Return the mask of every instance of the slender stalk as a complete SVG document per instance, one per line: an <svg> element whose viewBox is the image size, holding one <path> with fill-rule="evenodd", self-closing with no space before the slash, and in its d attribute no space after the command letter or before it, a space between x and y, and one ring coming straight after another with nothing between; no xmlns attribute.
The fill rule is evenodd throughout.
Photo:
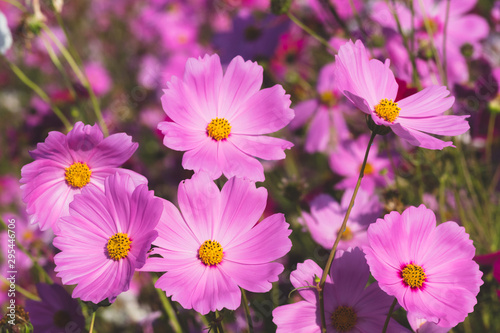
<svg viewBox="0 0 500 333"><path fill-rule="evenodd" d="M108 137L109 133L103 118L100 108L99 103L87 78L85 74L80 69L74 58L68 50L59 40L50 29L44 24L42 24L42 28L58 48L61 52L61 53L68 63L79 80L88 92L94 111L104 135Z"/></svg>
<svg viewBox="0 0 500 333"><path fill-rule="evenodd" d="M488 125L485 150L486 157L486 161L488 168L489 173L491 174L493 165L492 162L492 152L493 138L495 126L496 118L496 113L490 110L490 115Z"/></svg>
<svg viewBox="0 0 500 333"><path fill-rule="evenodd" d="M16 7L22 11L25 12L27 12L27 8L21 3L15 0L2 0Z"/></svg>
<svg viewBox="0 0 500 333"><path fill-rule="evenodd" d="M73 126L60 109L55 105L51 101L48 95L35 83L24 74L22 70L13 63L7 60L6 61L14 74L26 85L30 88L46 103L50 106L52 110L55 114L61 121L64 125L68 131L72 129Z"/></svg>
<svg viewBox="0 0 500 333"><path fill-rule="evenodd" d="M355 199L361 183L363 177L370 149L376 135L376 132L372 132L365 154L363 162L360 171L358 179L345 216L341 227L338 232L335 242L331 251L322 275L319 285L319 297L321 318L322 330L323 333L326 333L326 321L324 309L324 298L323 296L326 279L331 268L335 255L337 247L341 238L342 234L346 227L349 216L354 205Z"/></svg>
<svg viewBox="0 0 500 333"><path fill-rule="evenodd" d="M359 14L354 4L354 2L353 0L349 0L350 6L356 21L359 27L359 29L363 36L366 38L368 35L363 26L363 23Z"/></svg>
<svg viewBox="0 0 500 333"><path fill-rule="evenodd" d="M92 333L93 331L95 321L96 313L97 312L93 312L90 326L89 331L89 333Z"/></svg>
<svg viewBox="0 0 500 333"><path fill-rule="evenodd" d="M391 317L395 306L396 306L397 302L397 300L395 297L393 302L394 303L392 303L385 321L382 333L386 333Z"/></svg>
<svg viewBox="0 0 500 333"><path fill-rule="evenodd" d="M246 294L243 288L240 287L242 295L245 313L246 318L248 326L249 333L254 333L253 325L252 321L249 307L249 303L247 299Z"/></svg>
<svg viewBox="0 0 500 333"><path fill-rule="evenodd" d="M346 35L350 35L349 30L346 24L340 17L337 11L330 1L328 0L320 0L321 4L329 10L330 12L334 17L337 22L341 27Z"/></svg>
<svg viewBox="0 0 500 333"><path fill-rule="evenodd" d="M178 320L177 316L173 307L170 301L166 296L166 295L161 289L157 288L155 288L159 297L163 307L166 313L170 323L175 333L182 333L182 328ZM153 284L155 284L158 279L157 277L153 276Z"/></svg>
<svg viewBox="0 0 500 333"><path fill-rule="evenodd" d="M220 332L218 333L224 333L224 328L222 324L222 319L219 312L216 309L215 314L215 319L218 331Z"/></svg>
<svg viewBox="0 0 500 333"><path fill-rule="evenodd" d="M291 20L297 25L310 35L317 40L326 47L331 50L335 52L337 51L325 40L325 39L318 35L318 34L308 27L303 23L295 16L290 12L286 13L290 19Z"/></svg>
<svg viewBox="0 0 500 333"><path fill-rule="evenodd" d="M450 0L447 0L446 9L446 13L444 25L443 30L443 42L442 46L443 58L442 64L443 62L443 71L445 75L445 81L443 82L446 87L448 83L447 80L447 45L446 47L447 41L447 30L449 18L450 6Z"/></svg>
<svg viewBox="0 0 500 333"><path fill-rule="evenodd" d="M16 284L15 286L15 290L27 298L36 301L41 301L41 299L36 295L32 293L27 290ZM10 285L10 282L5 277L0 275L0 281L1 281L7 285Z"/></svg>

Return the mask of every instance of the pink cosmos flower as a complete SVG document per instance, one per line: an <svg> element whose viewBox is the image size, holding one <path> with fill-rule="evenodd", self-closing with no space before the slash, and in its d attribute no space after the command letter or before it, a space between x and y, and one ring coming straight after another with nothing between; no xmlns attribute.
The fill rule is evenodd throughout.
<svg viewBox="0 0 500 333"><path fill-rule="evenodd" d="M82 189L88 187L103 189L105 177L115 173L126 174L130 175L136 185L148 182L143 176L132 171L118 168L122 164L130 158L139 145L131 141L131 137L123 133L117 133L105 138L97 124L92 126L77 122L74 127L67 135L54 131L50 132L45 142L38 144L36 149L29 153L36 160L24 166L21 171L21 179L22 199L27 205L27 212L30 216L30 223L34 224L38 223L41 230L52 228L57 231L57 222L60 217L68 215L69 204L77 193L81 193Z"/></svg>
<svg viewBox="0 0 500 333"><path fill-rule="evenodd" d="M354 332L381 332L393 298L384 293L375 282L365 288L369 278L369 269L363 254L359 247L347 252L338 251L332 265L331 271L326 281L324 292L324 299L327 333ZM297 265L297 270L291 273L290 280L295 288L302 288L297 290L305 300L277 307L273 312L273 322L278 326L276 333L317 333L321 332L321 320L319 306L318 294L314 286L319 282L315 280L322 275L322 270L313 260L307 260L303 263ZM408 332L396 322L391 319L387 332L399 333Z"/></svg>
<svg viewBox="0 0 500 333"><path fill-rule="evenodd" d="M329 163L333 172L344 177L344 179L335 185L335 189L354 189L360 172L369 138L367 135L362 135L354 140L347 140L338 146L336 150L332 152L329 158ZM378 149L377 145L372 145L365 168L364 177L360 187L368 192L373 192L376 187L384 187L393 182L394 178L389 158L378 156Z"/></svg>
<svg viewBox="0 0 500 333"><path fill-rule="evenodd" d="M481 279L482 274L477 264L473 260L475 249L464 228L453 222L445 222L436 227L436 217L432 211L422 205L417 208L412 206L400 214L395 210L367 228L369 245L363 248L372 274L379 283L381 289L397 298L400 305L415 317L434 323L441 327L453 327L464 320L468 313L472 312L480 286L484 283Z"/></svg>
<svg viewBox="0 0 500 333"><path fill-rule="evenodd" d="M444 142L426 133L452 136L462 134L469 129L469 123L464 119L469 116L444 115L443 113L451 107L454 101L454 97L448 97L449 91L443 86L430 86L415 94L397 101L395 100L398 89L398 85L392 72L389 68L389 59L384 63L375 59L370 60L367 52L362 42L358 40L355 44L351 40L342 46L336 56L336 66L339 88L352 103L361 110L372 117L375 124L390 127L394 133L414 146L431 149L441 149L453 145L451 141Z"/></svg>
<svg viewBox="0 0 500 333"><path fill-rule="evenodd" d="M97 303L107 298L112 303L120 293L128 290L134 271L143 266L152 242L159 234L154 230L162 213L162 201L154 197L153 192L148 190L147 185L143 184L136 187L131 176L117 174L105 178L104 191L94 187L85 187L70 205L69 216L61 218L60 229L53 243L61 252L54 257L57 275L62 279L63 284L77 284L72 297Z"/></svg>
<svg viewBox="0 0 500 333"><path fill-rule="evenodd" d="M285 159L284 149L292 148L293 144L282 139L260 135L274 132L286 126L294 116L294 112L290 108L290 98L279 84L260 91L263 78L263 68L256 63L244 60L238 56L232 60L224 75L218 55L206 56L202 58L190 58L187 62L183 78L172 77L162 99L162 104L166 114L174 121L159 123L158 128L165 134L164 145L174 150L185 151L182 163L183 167L197 172L206 170L212 179L219 178L222 173L228 178L235 176L243 176L255 181L264 181L263 165L254 157L270 160Z"/></svg>
<svg viewBox="0 0 500 333"><path fill-rule="evenodd" d="M317 87L319 98L302 101L294 107L296 116L289 125L292 130L303 126L308 119L312 117L307 133L305 145L305 150L310 153L324 151L328 148L329 144L334 147L338 145L340 141L350 138L349 131L341 109L340 109L338 101L340 93L334 87L335 82L334 67L334 63L330 63L322 68L319 75Z"/></svg>
<svg viewBox="0 0 500 333"><path fill-rule="evenodd" d="M282 264L273 261L285 255L291 249L291 242L288 237L291 232L288 227L283 214L275 214L258 222L266 207L267 193L264 187L256 188L254 183L245 179L231 178L220 191L205 172L194 174L192 179L181 182L178 192L178 200L181 212L170 202L164 200L164 211L160 222L157 227L159 237L154 243L155 247L151 253L161 255L162 258L150 257L142 271L165 272L156 283L156 287L161 289L187 309L191 308L203 314L224 308L237 309L240 304L240 287L253 292L267 292L284 268Z"/></svg>
<svg viewBox="0 0 500 333"><path fill-rule="evenodd" d="M319 244L327 249L331 249L341 226L352 196L354 190L350 189L343 194L340 204L327 194L320 194L310 203L311 213L302 212L302 217L299 221L308 228L313 239ZM377 197L371 192L367 192L360 188L356 198L356 203L352 209L347 227L343 233L340 241L338 245L338 249L346 249L364 245L367 243L366 232L369 224L375 222L382 212L382 206Z"/></svg>

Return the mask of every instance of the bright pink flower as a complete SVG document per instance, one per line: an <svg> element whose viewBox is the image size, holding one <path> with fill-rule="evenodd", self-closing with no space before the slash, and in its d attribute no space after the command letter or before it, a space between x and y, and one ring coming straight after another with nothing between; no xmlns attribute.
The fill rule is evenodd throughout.
<svg viewBox="0 0 500 333"><path fill-rule="evenodd" d="M354 190L350 189L344 192L340 205L335 200L326 194L321 194L310 202L310 213L303 212L302 217L299 221L308 228L313 239L319 244L327 249L331 249L333 245L341 226L352 196ZM375 222L382 212L382 207L376 195L371 192L367 192L360 188L356 198L356 203L353 207L350 216L348 224L344 232L338 245L338 249L345 249L364 246L367 242L366 233L369 224Z"/></svg>
<svg viewBox="0 0 500 333"><path fill-rule="evenodd" d="M398 85L392 72L389 68L389 59L384 63L375 59L370 60L367 52L362 42L358 40L355 44L351 41L342 46L336 56L336 65L339 88L359 109L371 116L376 124L390 127L394 133L413 145L431 149L442 149L449 146L453 146L452 141L444 142L426 133L452 136L465 133L469 128L469 123L464 119L469 116L444 115L443 113L451 107L454 101L454 97L448 97L449 91L443 86L430 86L415 94L397 101L395 99L397 95Z"/></svg>
<svg viewBox="0 0 500 333"><path fill-rule="evenodd" d="M285 255L291 249L291 242L288 237L291 232L288 227L283 214L275 214L258 222L266 207L267 193L264 187L256 188L254 183L248 180L233 177L224 186L221 192L206 173L197 173L189 180L185 180L179 185L178 198L181 214L175 206L168 201L164 201L164 212L157 228L159 236L154 245L159 246L153 249L152 254L160 254L162 258L150 257L142 270L146 271L165 272L156 283L156 287L161 289L187 309L191 308L203 314L224 308L237 309L240 304L240 291L238 287L254 292L268 292L271 288L271 282L278 281L278 276L284 269L283 265L273 261Z"/></svg>
<svg viewBox="0 0 500 333"><path fill-rule="evenodd" d="M362 135L354 140L347 140L337 146L336 150L332 152L329 158L329 163L332 171L345 178L334 186L337 189L354 189L357 181L369 140L368 135ZM365 168L364 177L360 187L368 192L373 192L376 187L384 187L393 182L394 178L389 158L378 156L378 150L377 145L372 145Z"/></svg>
<svg viewBox="0 0 500 333"><path fill-rule="evenodd" d="M321 69L318 80L317 89L319 97L315 99L306 100L299 103L294 108L296 116L290 123L290 128L295 129L304 125L309 117L311 120L307 132L305 146L305 150L310 153L325 151L329 146L336 147L340 141L350 138L350 134L340 106L338 100L341 94L335 87L334 63L326 65Z"/></svg>
<svg viewBox="0 0 500 333"><path fill-rule="evenodd" d="M217 54L203 58L190 58L187 62L183 78L172 77L162 99L163 109L174 122L161 122L158 126L165 136L164 145L174 150L185 151L182 163L183 167L197 172L204 170L214 179L219 178L222 173L228 178L235 176L243 176L255 181L264 181L263 165L254 157L269 160L285 159L284 149L292 148L293 144L282 139L260 135L274 132L286 126L294 116L294 112L290 108L290 98L279 84L260 91L263 78L263 68L256 63L244 60L238 56L232 60L224 74Z"/></svg>
<svg viewBox="0 0 500 333"><path fill-rule="evenodd" d="M77 122L74 127L67 135L54 131L50 132L44 143L39 143L36 149L29 153L36 160L24 166L21 171L21 185L23 200L27 205L27 212L30 216L30 224L38 223L42 231L52 227L57 232L56 223L59 217L68 215L69 204L75 195L81 192L83 188L88 187L103 189L105 177L115 173L127 174L132 177L136 185L148 182L143 176L129 170L117 168L130 158L137 148L138 144L131 141L131 137L123 133L118 133L105 138L97 124L92 126Z"/></svg>
<svg viewBox="0 0 500 333"><path fill-rule="evenodd" d="M104 67L98 62L90 62L85 65L85 73L96 96L101 96L105 94L110 90L112 83L111 79L108 72L105 67Z"/></svg>
<svg viewBox="0 0 500 333"><path fill-rule="evenodd" d="M477 264L473 260L475 249L464 228L453 222L445 222L436 227L436 217L432 211L422 205L417 208L412 206L400 214L394 211L370 226L368 230L369 245L363 248L372 274L379 283L381 289L397 298L400 305L417 318L424 319L443 327L452 327L463 321L477 302L476 297L483 282L481 278L482 274Z"/></svg>
<svg viewBox="0 0 500 333"><path fill-rule="evenodd" d="M97 304L107 298L112 303L120 293L128 290L134 271L143 266L152 242L159 235L155 229L162 213L162 201L154 196L152 191L148 191L147 185L143 184L136 187L131 177L127 175L115 174L106 178L103 190L93 187L85 187L80 195L77 195L70 205L69 216L61 218L59 225L60 229L52 244L62 251L55 256L56 271L64 284L77 284L72 297L92 302Z"/></svg>
<svg viewBox="0 0 500 333"><path fill-rule="evenodd" d="M324 299L327 333L354 332L381 332L393 298L384 293L375 282L365 288L369 278L369 269L362 251L358 247L348 252L338 251L332 265L329 276L327 278L324 291ZM302 288L297 290L305 300L277 307L273 312L273 321L278 327L276 333L317 333L321 332L321 321L317 291L314 286L319 282L315 280L322 275L322 270L313 260L307 260L303 263L297 265L297 270L291 273L291 282L295 288ZM396 322L391 319L387 332L397 333L408 332Z"/></svg>

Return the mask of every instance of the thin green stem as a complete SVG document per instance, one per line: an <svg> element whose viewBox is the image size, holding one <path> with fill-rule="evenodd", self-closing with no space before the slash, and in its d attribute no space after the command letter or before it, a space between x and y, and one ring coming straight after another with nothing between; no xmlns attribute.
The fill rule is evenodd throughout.
<svg viewBox="0 0 500 333"><path fill-rule="evenodd" d="M90 326L89 331L89 333L92 333L94 328L96 313L97 312L93 312Z"/></svg>
<svg viewBox="0 0 500 333"><path fill-rule="evenodd" d="M290 19L291 20L297 25L310 35L317 40L326 47L331 50L335 52L337 51L325 40L325 39L318 35L318 34L308 27L303 23L295 16L290 12L286 13Z"/></svg>
<svg viewBox="0 0 500 333"><path fill-rule="evenodd" d="M496 113L490 110L490 115L488 125L485 150L486 157L486 161L488 168L489 173L491 174L492 170L492 154L493 136L495 127L496 117Z"/></svg>
<svg viewBox="0 0 500 333"><path fill-rule="evenodd" d="M177 316L173 307L170 301L166 296L166 295L161 289L157 288L155 288L156 291L159 297L170 323L175 333L182 333L182 328L178 320ZM153 284L155 284L158 279L158 277L154 276L153 277Z"/></svg>
<svg viewBox="0 0 500 333"><path fill-rule="evenodd" d="M254 332L253 325L250 312L249 303L247 299L246 294L244 289L240 287L242 295L245 314L248 326L249 333L253 333Z"/></svg>
<svg viewBox="0 0 500 333"><path fill-rule="evenodd" d="M360 171L358 179L345 216L342 225L337 234L337 236L323 272L319 285L319 297L321 318L322 332L325 333L326 331L326 321L324 309L324 299L323 294L327 276L330 271L335 256L336 250L338 245L344 230L345 230L349 216L354 205L355 199L361 183L364 173L370 149L376 135L375 130L371 135L365 154L364 159Z"/></svg>
<svg viewBox="0 0 500 333"><path fill-rule="evenodd" d="M449 18L450 6L450 0L447 0L446 9L446 13L444 25L443 30L443 42L442 46L443 58L443 71L445 75L444 77L445 79L444 84L446 87L448 83L447 80L447 45L446 47L447 41L447 31Z"/></svg>
<svg viewBox="0 0 500 333"><path fill-rule="evenodd" d="M224 333L224 328L222 322L222 317L221 317L219 312L216 309L215 314L215 320L219 333Z"/></svg>
<svg viewBox="0 0 500 333"><path fill-rule="evenodd" d="M39 297L25 289L20 286L16 284L14 289L27 298L36 301L41 301L41 299ZM10 281L5 278L4 276L0 276L0 281L1 281L7 284L5 285L10 285Z"/></svg>
<svg viewBox="0 0 500 333"><path fill-rule="evenodd" d="M15 0L1 0L8 3L16 7L22 11L25 12L27 12L27 8L21 3Z"/></svg>
<svg viewBox="0 0 500 333"><path fill-rule="evenodd" d="M24 74L22 70L13 63L4 58L7 63L12 71L21 81L35 92L43 101L49 105L54 113L61 121L64 125L68 131L72 129L73 126L60 109L55 105L51 101L48 95L35 83Z"/></svg>
<svg viewBox="0 0 500 333"><path fill-rule="evenodd" d="M68 63L79 80L88 92L94 111L104 135L107 137L109 133L100 109L99 103L88 80L86 76L80 69L74 58L68 50L59 40L50 29L44 24L42 24L42 28L58 48L61 52L61 53Z"/></svg>
<svg viewBox="0 0 500 333"><path fill-rule="evenodd" d="M383 329L382 333L386 333L391 317L395 306L396 306L397 302L397 300L395 297L393 302L394 303L392 303L386 318Z"/></svg>

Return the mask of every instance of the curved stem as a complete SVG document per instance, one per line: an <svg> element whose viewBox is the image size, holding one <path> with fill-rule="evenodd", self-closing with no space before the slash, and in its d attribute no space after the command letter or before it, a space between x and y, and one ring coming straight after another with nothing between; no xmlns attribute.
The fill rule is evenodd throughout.
<svg viewBox="0 0 500 333"><path fill-rule="evenodd" d="M329 273L334 259L336 251L343 232L345 230L350 213L354 205L355 199L361 183L366 165L370 149L376 135L376 132L372 132L365 154L364 159L362 165L360 169L359 177L352 196L341 227L338 232L337 236L323 272L319 285L319 296L321 319L322 328L322 332L325 333L326 331L326 320L324 310L324 297L323 299L324 288L328 274Z"/></svg>
<svg viewBox="0 0 500 333"><path fill-rule="evenodd" d="M157 288L155 288L159 297L163 307L166 313L173 330L176 333L182 333L182 328L178 320L177 316L173 307L170 301L166 296L166 295L161 289ZM153 284L155 284L158 279L158 277L154 276L153 277Z"/></svg>
<svg viewBox="0 0 500 333"><path fill-rule="evenodd" d="M391 317L395 306L396 306L397 302L397 300L395 297L393 302L394 303L392 303L385 321L382 333L386 333Z"/></svg>
<svg viewBox="0 0 500 333"><path fill-rule="evenodd" d="M290 19L291 20L297 25L310 35L317 40L326 47L335 52L337 51L325 40L325 39L318 35L318 34L308 27L303 23L295 16L290 12L286 13Z"/></svg>
<svg viewBox="0 0 500 333"><path fill-rule="evenodd" d="M27 298L36 301L41 301L41 299L36 295L23 288L17 284L15 286L15 290ZM5 278L5 277L0 275L0 280L8 286L10 285L10 281Z"/></svg>
<svg viewBox="0 0 500 333"><path fill-rule="evenodd" d="M24 74L22 70L13 63L7 60L6 61L14 74L25 84L30 88L46 103L50 106L52 110L61 121L64 125L68 131L72 129L72 125L60 109L52 103L50 99L46 93L35 83Z"/></svg>
<svg viewBox="0 0 500 333"><path fill-rule="evenodd" d="M244 289L240 287L242 295L245 312L245 314L248 326L249 333L253 333L254 332L253 325L250 312L249 305Z"/></svg>

